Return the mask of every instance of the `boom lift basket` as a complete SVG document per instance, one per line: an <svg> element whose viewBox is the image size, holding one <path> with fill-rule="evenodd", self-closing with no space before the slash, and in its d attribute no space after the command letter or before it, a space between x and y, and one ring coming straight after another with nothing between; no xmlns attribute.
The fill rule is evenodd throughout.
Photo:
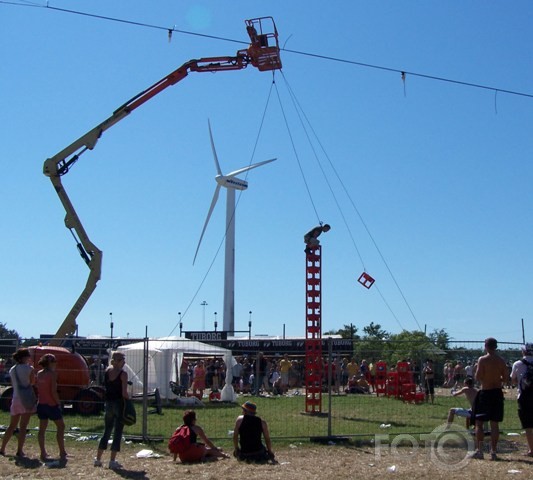
<svg viewBox="0 0 533 480"><path fill-rule="evenodd" d="M251 60L252 65L260 71L266 71L278 69L282 68L278 39L278 33L274 21L272 17L263 17L259 18L246 20L247 30L251 43L247 50L247 53Z"/></svg>

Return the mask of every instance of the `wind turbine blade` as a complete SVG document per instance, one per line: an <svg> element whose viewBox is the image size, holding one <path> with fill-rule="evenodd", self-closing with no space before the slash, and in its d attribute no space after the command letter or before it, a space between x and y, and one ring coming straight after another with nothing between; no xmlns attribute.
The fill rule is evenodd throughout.
<svg viewBox="0 0 533 480"><path fill-rule="evenodd" d="M210 139L213 154L218 175L222 175L222 172L219 163L215 147L210 123L209 118L208 120L208 124Z"/></svg>
<svg viewBox="0 0 533 480"><path fill-rule="evenodd" d="M217 185L214 194L208 213L201 234L196 251L194 257L193 261L193 265L194 265L202 240L212 213L219 197L220 185Z"/></svg>
<svg viewBox="0 0 533 480"><path fill-rule="evenodd" d="M226 175L226 177L231 177L236 176L242 173L253 169L263 165L274 161L278 159L276 158L264 161L245 167L242 168L232 172Z"/></svg>

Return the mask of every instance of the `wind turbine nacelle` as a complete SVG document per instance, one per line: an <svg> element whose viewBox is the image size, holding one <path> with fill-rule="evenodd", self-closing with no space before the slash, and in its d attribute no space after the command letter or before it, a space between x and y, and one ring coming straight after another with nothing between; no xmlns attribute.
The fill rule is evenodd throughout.
<svg viewBox="0 0 533 480"><path fill-rule="evenodd" d="M216 176L216 180L219 185L227 188L231 188L235 190L246 190L248 187L248 182L244 180L240 179L236 177L224 176Z"/></svg>

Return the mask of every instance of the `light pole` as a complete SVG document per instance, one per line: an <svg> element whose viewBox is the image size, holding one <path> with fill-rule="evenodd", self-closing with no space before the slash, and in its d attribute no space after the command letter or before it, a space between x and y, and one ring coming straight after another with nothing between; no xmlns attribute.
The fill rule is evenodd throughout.
<svg viewBox="0 0 533 480"><path fill-rule="evenodd" d="M251 339L251 332L252 322L251 318L252 314L252 311L249 311L249 320L248 324L249 330L249 339Z"/></svg>
<svg viewBox="0 0 533 480"><path fill-rule="evenodd" d="M218 324L217 321L217 312L214 312L214 319L215 317L214 324L214 330L216 333Z"/></svg>
<svg viewBox="0 0 533 480"><path fill-rule="evenodd" d="M113 338L113 330L114 326L113 321L112 312L109 313L110 317L110 335L111 341Z"/></svg>
<svg viewBox="0 0 533 480"><path fill-rule="evenodd" d="M180 337L182 337L182 329L183 325L181 317L181 312L178 312L179 318Z"/></svg>
<svg viewBox="0 0 533 480"><path fill-rule="evenodd" d="M203 322L202 326L204 332L205 330L205 308L208 304L205 300L199 305L203 306Z"/></svg>

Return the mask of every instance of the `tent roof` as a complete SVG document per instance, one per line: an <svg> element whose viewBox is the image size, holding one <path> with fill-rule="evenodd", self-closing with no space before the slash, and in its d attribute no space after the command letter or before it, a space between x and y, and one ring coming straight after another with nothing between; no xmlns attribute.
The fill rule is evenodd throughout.
<svg viewBox="0 0 533 480"><path fill-rule="evenodd" d="M231 350L197 341L175 337L160 337L162 338L150 339L148 341L148 345L149 351L160 351L169 350L176 351L187 354L204 355L218 355L223 356L227 354L231 354ZM144 349L144 342L139 342L119 347L118 350L124 352L139 350Z"/></svg>

